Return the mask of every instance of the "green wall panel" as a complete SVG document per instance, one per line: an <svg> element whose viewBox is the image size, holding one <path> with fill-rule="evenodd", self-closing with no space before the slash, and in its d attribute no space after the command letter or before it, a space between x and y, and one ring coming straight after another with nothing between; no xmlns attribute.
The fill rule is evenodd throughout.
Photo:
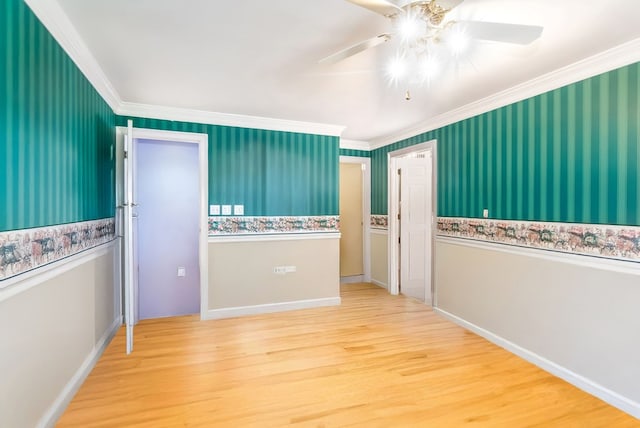
<svg viewBox="0 0 640 428"><path fill-rule="evenodd" d="M640 189L638 185L640 158L640 90L640 64L637 63L573 84L383 147L372 152L372 213L387 214L387 152L434 139L438 140L438 216L481 217L483 208L489 209L490 217L502 219L632 225L640 225Z"/></svg>
<svg viewBox="0 0 640 428"><path fill-rule="evenodd" d="M115 116L108 106L22 0L5 0L0 6L0 57L4 60L0 68L0 231L11 230L111 217L114 213L114 167L112 152L115 139Z"/></svg>
<svg viewBox="0 0 640 428"><path fill-rule="evenodd" d="M367 158L371 156L371 152L369 151L364 150L348 149L344 149L340 148L339 153L340 156L364 157L368 157Z"/></svg>
<svg viewBox="0 0 640 428"><path fill-rule="evenodd" d="M134 127L175 131L206 133L209 137L209 204L244 204L246 216L283 216L338 215L338 209L339 137L286 132L140 118L118 117L117 121L120 126L126 126L127 119L133 119Z"/></svg>

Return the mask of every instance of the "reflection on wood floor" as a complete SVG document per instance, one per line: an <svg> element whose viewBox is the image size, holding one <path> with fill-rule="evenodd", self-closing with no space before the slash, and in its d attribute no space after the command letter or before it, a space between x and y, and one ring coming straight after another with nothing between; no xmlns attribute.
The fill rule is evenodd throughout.
<svg viewBox="0 0 640 428"><path fill-rule="evenodd" d="M368 284L351 284L342 286L343 305L339 306L202 322L195 316L142 321L136 328L134 353L126 357L124 333L121 329L59 422L58 427L278 427L290 425L316 427L454 427L464 425L483 427L639 427L639 421L433 313L429 307L402 296L390 296L384 289Z"/></svg>

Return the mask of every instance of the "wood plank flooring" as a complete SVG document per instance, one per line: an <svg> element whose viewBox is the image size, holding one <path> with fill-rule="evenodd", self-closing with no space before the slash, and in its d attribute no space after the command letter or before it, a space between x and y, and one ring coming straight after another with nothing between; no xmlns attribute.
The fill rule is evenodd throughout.
<svg viewBox="0 0 640 428"><path fill-rule="evenodd" d="M58 423L58 427L350 427L638 427L639 421L433 313L426 305L401 296L389 296L385 290L369 284L343 285L341 306L204 322L193 316L144 321L137 325L134 354L125 356L124 330L118 333Z"/></svg>

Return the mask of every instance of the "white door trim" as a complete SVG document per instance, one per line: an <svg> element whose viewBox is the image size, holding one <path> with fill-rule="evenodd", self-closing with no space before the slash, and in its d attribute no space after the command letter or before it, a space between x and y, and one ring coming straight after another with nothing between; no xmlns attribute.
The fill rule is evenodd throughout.
<svg viewBox="0 0 640 428"><path fill-rule="evenodd" d="M339 156L339 163L352 163L361 164L363 169L362 180L362 201L363 205L362 207L363 243L363 265L364 273L363 282L371 282L370 249L370 227L371 205L371 158L348 156Z"/></svg>
<svg viewBox="0 0 640 428"><path fill-rule="evenodd" d="M399 238L398 215L398 190L399 182L396 171L398 159L419 152L431 151L432 159L432 208L430 226L431 224L431 279L430 289L432 306L436 306L435 273L435 246L437 202L437 141L436 139L425 142L387 153L388 177L388 279L388 289L391 295L399 295L399 277L398 273L399 265L398 249L396 244Z"/></svg>
<svg viewBox="0 0 640 428"><path fill-rule="evenodd" d="M200 206L200 214L199 221L200 225L199 242L200 292L200 318L205 320L208 309L208 193L208 134L172 131L138 128L133 128L133 139L147 139L159 141L189 143L198 144L199 172L199 180L200 194L199 198ZM126 128L117 127L117 132L122 132L123 128L126 132Z"/></svg>

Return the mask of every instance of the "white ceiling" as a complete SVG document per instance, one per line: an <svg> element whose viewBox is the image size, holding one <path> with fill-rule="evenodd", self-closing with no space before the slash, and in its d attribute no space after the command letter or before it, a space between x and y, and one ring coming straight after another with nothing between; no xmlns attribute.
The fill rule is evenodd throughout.
<svg viewBox="0 0 640 428"><path fill-rule="evenodd" d="M338 50L391 29L388 19L342 0L57 0L123 101L225 113L347 126L342 138L370 141L399 133L429 119L557 69L640 37L640 0L466 0L447 16L452 19L469 19L545 26L542 37L528 47L488 42L474 42L468 55L461 58L428 87L413 89L411 101L404 100L405 87L390 87L384 74L384 62L394 52L391 42L357 55L334 65L319 65L318 60Z"/></svg>

